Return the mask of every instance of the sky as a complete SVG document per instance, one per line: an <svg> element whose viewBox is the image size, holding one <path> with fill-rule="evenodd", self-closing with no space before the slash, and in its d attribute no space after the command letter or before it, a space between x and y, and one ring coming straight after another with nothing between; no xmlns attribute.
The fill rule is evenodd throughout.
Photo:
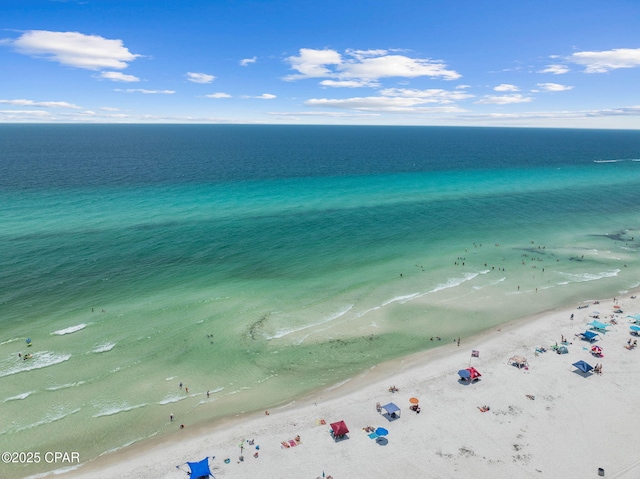
<svg viewBox="0 0 640 479"><path fill-rule="evenodd" d="M494 126L640 129L640 0L312 0L1 0L0 5L0 123L207 123Z"/></svg>

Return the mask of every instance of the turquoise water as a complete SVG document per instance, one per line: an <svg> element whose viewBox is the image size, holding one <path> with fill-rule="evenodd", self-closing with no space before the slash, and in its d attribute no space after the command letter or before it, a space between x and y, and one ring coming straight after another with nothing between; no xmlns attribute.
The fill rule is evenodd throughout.
<svg viewBox="0 0 640 479"><path fill-rule="evenodd" d="M451 342L513 319L588 298L614 296L640 284L640 132L614 131L478 129L464 128L0 125L0 334L0 449L23 451L80 451L81 461L174 430L178 424L190 425L250 411L272 408L306 392L340 382L377 363L442 344L431 337ZM55 468L41 464L22 468L1 466L13 478Z"/></svg>

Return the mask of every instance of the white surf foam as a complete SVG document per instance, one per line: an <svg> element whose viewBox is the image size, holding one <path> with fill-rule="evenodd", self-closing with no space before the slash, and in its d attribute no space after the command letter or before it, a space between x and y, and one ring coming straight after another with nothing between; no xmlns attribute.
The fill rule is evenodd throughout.
<svg viewBox="0 0 640 479"><path fill-rule="evenodd" d="M84 323L78 325L55 331L50 334L59 335L64 335L73 333L79 331L87 327L87 325Z"/></svg>
<svg viewBox="0 0 640 479"><path fill-rule="evenodd" d="M45 390L52 391L57 391L57 390L69 388L81 385L85 383L85 381L77 381L79 382L67 383L62 385L49 387Z"/></svg>
<svg viewBox="0 0 640 479"><path fill-rule="evenodd" d="M47 351L40 351L32 354L31 358L25 360L18 357L3 361L0 365L0 377L3 377L19 373L47 367L67 361L72 356L69 354L58 354Z"/></svg>
<svg viewBox="0 0 640 479"><path fill-rule="evenodd" d="M80 411L80 408L77 408L68 412L64 411L59 411L53 414L46 415L44 418L39 421L17 429L16 432L19 432L55 422L63 419L67 417Z"/></svg>
<svg viewBox="0 0 640 479"><path fill-rule="evenodd" d="M116 344L117 343L103 343L92 350L93 353L99 353L111 351Z"/></svg>
<svg viewBox="0 0 640 479"><path fill-rule="evenodd" d="M140 404L131 406L127 405L121 406L113 406L103 410L97 414L92 416L92 417L96 418L108 416L112 416L117 414L141 408L146 406L146 404Z"/></svg>
<svg viewBox="0 0 640 479"><path fill-rule="evenodd" d="M577 283L582 282L595 281L606 278L615 277L618 275L621 270L617 268L616 270L608 271L597 273L571 273L560 272L558 273L567 280L559 283L557 283L562 285L570 283Z"/></svg>
<svg viewBox="0 0 640 479"><path fill-rule="evenodd" d="M3 402L7 402L17 400L21 400L25 399L35 392L36 391L30 391L14 396L5 398Z"/></svg>
<svg viewBox="0 0 640 479"><path fill-rule="evenodd" d="M353 308L353 304L351 304L344 307L344 308L333 314L321 319L320 321L300 327L277 331L274 335L265 337L267 340L278 339L293 333L305 330L306 329L330 322L343 316L347 313Z"/></svg>

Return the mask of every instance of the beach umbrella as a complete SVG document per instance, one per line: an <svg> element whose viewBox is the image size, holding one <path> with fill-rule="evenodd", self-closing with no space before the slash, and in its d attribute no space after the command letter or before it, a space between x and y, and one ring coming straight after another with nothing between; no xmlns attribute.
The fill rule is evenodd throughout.
<svg viewBox="0 0 640 479"><path fill-rule="evenodd" d="M380 427L375 430L375 434L379 436L384 436L388 435L389 431L384 428Z"/></svg>
<svg viewBox="0 0 640 479"><path fill-rule="evenodd" d="M640 332L640 326L635 325L631 325L630 328L633 331Z"/></svg>
<svg viewBox="0 0 640 479"><path fill-rule="evenodd" d="M471 377L471 372L466 369L464 369L458 371L458 375L462 378L463 378L467 379Z"/></svg>
<svg viewBox="0 0 640 479"><path fill-rule="evenodd" d="M409 399L409 402L412 404L418 404L419 402L418 398L413 397Z"/></svg>
<svg viewBox="0 0 640 479"><path fill-rule="evenodd" d="M602 354L602 348L599 346L595 345L591 347L591 351L593 354L600 355Z"/></svg>

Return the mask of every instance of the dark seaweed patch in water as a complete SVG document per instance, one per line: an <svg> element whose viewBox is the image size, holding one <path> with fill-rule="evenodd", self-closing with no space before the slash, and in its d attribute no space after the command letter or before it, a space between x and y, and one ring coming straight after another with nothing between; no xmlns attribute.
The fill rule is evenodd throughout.
<svg viewBox="0 0 640 479"><path fill-rule="evenodd" d="M600 237L607 238L614 241L627 242L634 240L634 236L630 236L629 230L624 230L618 232L606 234L595 234L590 236L595 237Z"/></svg>
<svg viewBox="0 0 640 479"><path fill-rule="evenodd" d="M262 333L264 329L265 322L268 320L269 314L267 313L259 319L251 324L248 329L247 334L252 340L257 340L263 338L264 336Z"/></svg>
<svg viewBox="0 0 640 479"><path fill-rule="evenodd" d="M545 248L544 247L540 248L536 248L532 247L530 248L522 248L521 250L526 252L529 253L534 253L540 255L546 255L547 253Z"/></svg>

